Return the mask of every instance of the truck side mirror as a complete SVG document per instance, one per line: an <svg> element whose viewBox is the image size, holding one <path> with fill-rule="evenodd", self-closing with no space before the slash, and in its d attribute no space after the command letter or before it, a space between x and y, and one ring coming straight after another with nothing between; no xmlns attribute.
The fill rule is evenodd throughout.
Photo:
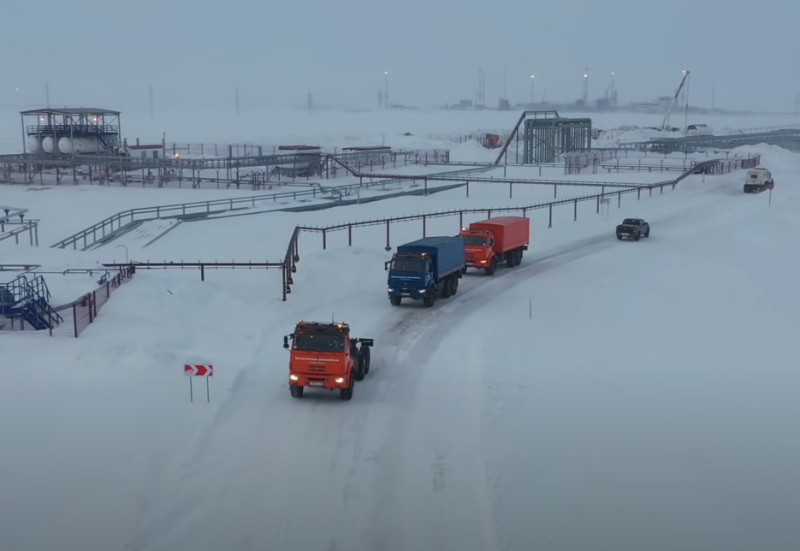
<svg viewBox="0 0 800 551"><path fill-rule="evenodd" d="M389 261L386 261L384 264L385 271L388 271L389 269Z"/></svg>
<svg viewBox="0 0 800 551"><path fill-rule="evenodd" d="M285 349L289 349L288 336L284 336L283 339L283 346Z"/></svg>

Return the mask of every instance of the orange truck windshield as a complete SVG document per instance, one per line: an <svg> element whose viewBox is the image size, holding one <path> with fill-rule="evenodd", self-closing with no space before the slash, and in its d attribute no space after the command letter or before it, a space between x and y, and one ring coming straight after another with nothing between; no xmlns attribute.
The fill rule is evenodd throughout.
<svg viewBox="0 0 800 551"><path fill-rule="evenodd" d="M487 237L483 236L475 235L462 235L466 245L481 246L487 245Z"/></svg>
<svg viewBox="0 0 800 551"><path fill-rule="evenodd" d="M344 337L337 335L313 334L296 334L294 338L294 350L321 352L344 352Z"/></svg>

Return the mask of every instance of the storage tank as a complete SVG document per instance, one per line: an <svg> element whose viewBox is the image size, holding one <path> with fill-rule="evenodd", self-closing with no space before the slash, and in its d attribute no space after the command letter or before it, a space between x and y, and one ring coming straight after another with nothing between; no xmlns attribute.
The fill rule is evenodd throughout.
<svg viewBox="0 0 800 551"><path fill-rule="evenodd" d="M59 150L64 154L87 154L98 153L100 149L98 140L94 138L76 138L62 137L58 143Z"/></svg>
<svg viewBox="0 0 800 551"><path fill-rule="evenodd" d="M28 152L32 154L36 154L41 153L42 149L42 137L39 135L33 135L28 137L27 142L27 148Z"/></svg>
<svg viewBox="0 0 800 551"><path fill-rule="evenodd" d="M56 145L55 139L51 136L45 136L42 141L42 148L46 154L53 154L56 150Z"/></svg>
<svg viewBox="0 0 800 551"><path fill-rule="evenodd" d="M58 149L60 153L65 154L72 154L73 151L71 138L67 137L63 137L58 140Z"/></svg>
<svg viewBox="0 0 800 551"><path fill-rule="evenodd" d="M72 143L73 154L92 154L97 153L101 150L99 141L95 138L73 138Z"/></svg>

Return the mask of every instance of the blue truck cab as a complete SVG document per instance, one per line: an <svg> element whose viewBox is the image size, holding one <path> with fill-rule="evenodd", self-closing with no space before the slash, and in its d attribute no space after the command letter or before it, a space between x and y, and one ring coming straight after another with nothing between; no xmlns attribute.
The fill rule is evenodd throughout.
<svg viewBox="0 0 800 551"><path fill-rule="evenodd" d="M423 301L424 306L431 307L435 302L437 294L441 294L442 298L448 298L456 294L459 280L466 271L465 240L460 236L440 236L425 238L399 246L392 259L384 264L388 274L388 296L392 305L399 306L404 297Z"/></svg>

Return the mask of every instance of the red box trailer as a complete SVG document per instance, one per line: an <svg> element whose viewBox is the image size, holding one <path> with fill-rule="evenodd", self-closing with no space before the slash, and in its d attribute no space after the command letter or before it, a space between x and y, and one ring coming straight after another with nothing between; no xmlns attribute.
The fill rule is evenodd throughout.
<svg viewBox="0 0 800 551"><path fill-rule="evenodd" d="M467 267L484 269L486 275L493 275L499 263L505 261L508 267L513 267L520 264L525 250L527 250L530 239L530 219L526 217L506 216L471 223L468 228L463 228L460 234L465 240L466 250L466 261Z"/></svg>

